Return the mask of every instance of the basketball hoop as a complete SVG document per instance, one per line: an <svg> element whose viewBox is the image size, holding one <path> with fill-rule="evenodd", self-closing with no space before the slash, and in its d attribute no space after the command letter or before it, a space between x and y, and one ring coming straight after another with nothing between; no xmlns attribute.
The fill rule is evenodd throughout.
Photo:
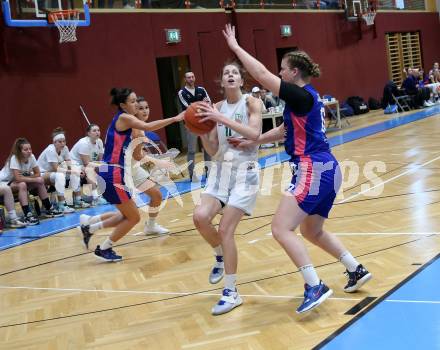
<svg viewBox="0 0 440 350"><path fill-rule="evenodd" d="M374 24L374 21L376 16L376 12L374 11L369 11L367 12L362 14L362 18L365 22L367 26L370 26Z"/></svg>
<svg viewBox="0 0 440 350"><path fill-rule="evenodd" d="M76 34L76 30L79 20L79 11L75 10L63 10L59 11L53 11L48 14L48 22L55 24L59 31L60 36L59 43L69 42L73 42L77 41Z"/></svg>

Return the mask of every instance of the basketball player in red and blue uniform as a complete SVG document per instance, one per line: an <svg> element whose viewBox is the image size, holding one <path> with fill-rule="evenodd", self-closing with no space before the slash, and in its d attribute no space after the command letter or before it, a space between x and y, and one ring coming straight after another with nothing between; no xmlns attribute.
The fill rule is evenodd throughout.
<svg viewBox="0 0 440 350"><path fill-rule="evenodd" d="M277 240L300 271L305 281L304 300L296 311L302 313L310 310L319 305L332 294L332 290L319 279L303 241L293 232L299 225L302 236L336 258L345 266L349 280L343 291L351 293L357 290L373 276L356 260L337 237L323 230L323 225L331 209L341 182L341 176L338 163L332 154L325 135L324 116L323 106L316 91L310 83L312 77L319 77L320 73L319 67L304 51L295 51L285 54L281 63L280 77L273 74L262 64L239 46L236 40L234 27L227 25L223 33L230 49L235 53L249 73L263 86L285 101L286 105L283 114L284 124L260 136L257 141L230 140L239 147L244 148L254 145L284 140L286 152L291 156L290 162L293 172L291 185L282 198L272 221L272 235Z"/></svg>
<svg viewBox="0 0 440 350"><path fill-rule="evenodd" d="M114 204L120 212L111 212L91 217L86 215L80 215L80 226L83 236L83 244L87 247L92 234L99 229L109 227L114 227L113 233L101 244L95 248L95 257L105 261L121 261L122 257L116 254L112 248L113 244L127 234L141 219L135 202L131 199L130 190L126 185L126 168L130 169L131 164L125 164L127 152L132 152L135 159L136 147L130 147L132 139L132 129L148 131L154 131L175 122L183 121L184 112L174 117L146 123L135 117L138 107L136 94L130 89L126 88L111 90L112 102L117 107L117 111L107 131L103 160L105 164L99 167L98 173L99 177L98 184L100 188L105 184L103 196L110 204Z"/></svg>

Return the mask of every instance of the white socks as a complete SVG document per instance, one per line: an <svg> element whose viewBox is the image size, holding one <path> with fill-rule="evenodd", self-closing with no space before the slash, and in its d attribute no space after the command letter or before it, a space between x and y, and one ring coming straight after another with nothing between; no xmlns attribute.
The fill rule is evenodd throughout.
<svg viewBox="0 0 440 350"><path fill-rule="evenodd" d="M213 248L213 249L215 253L215 255L219 256L223 256L222 246L221 245L217 245L219 246Z"/></svg>
<svg viewBox="0 0 440 350"><path fill-rule="evenodd" d="M149 217L149 218L146 224L147 224L148 227L153 227L155 224L156 217Z"/></svg>
<svg viewBox="0 0 440 350"><path fill-rule="evenodd" d="M236 285L235 287L236 281L236 274L225 274L224 279L225 277L225 288L234 291L236 291Z"/></svg>
<svg viewBox="0 0 440 350"><path fill-rule="evenodd" d="M15 210L12 210L8 212L8 215L11 220L13 220L17 219L17 215Z"/></svg>
<svg viewBox="0 0 440 350"><path fill-rule="evenodd" d="M90 225L89 229L90 233L93 233L97 231L98 230L103 228L103 222L101 221L97 221L99 222Z"/></svg>
<svg viewBox="0 0 440 350"><path fill-rule="evenodd" d="M101 250L105 250L111 248L112 248L113 242L108 238L101 244L100 248Z"/></svg>
<svg viewBox="0 0 440 350"><path fill-rule="evenodd" d="M359 262L352 256L350 252L346 251L339 257L340 262L344 265L349 272L354 272L359 264Z"/></svg>
<svg viewBox="0 0 440 350"><path fill-rule="evenodd" d="M319 285L320 281L320 280L312 264L308 264L301 267L299 269L305 281L309 286L313 287Z"/></svg>

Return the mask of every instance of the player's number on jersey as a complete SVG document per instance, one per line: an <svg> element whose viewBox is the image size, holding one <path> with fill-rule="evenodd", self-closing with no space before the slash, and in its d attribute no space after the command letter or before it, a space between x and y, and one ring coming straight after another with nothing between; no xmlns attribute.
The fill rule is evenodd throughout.
<svg viewBox="0 0 440 350"><path fill-rule="evenodd" d="M225 131L226 137L230 137L232 136L232 132L231 128L227 127L225 127Z"/></svg>

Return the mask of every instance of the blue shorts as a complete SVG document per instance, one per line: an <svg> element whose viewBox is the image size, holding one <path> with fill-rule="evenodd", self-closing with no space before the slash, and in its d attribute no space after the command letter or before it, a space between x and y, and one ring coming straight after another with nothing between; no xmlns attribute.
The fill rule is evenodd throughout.
<svg viewBox="0 0 440 350"><path fill-rule="evenodd" d="M336 158L329 152L321 152L309 155L294 157L290 162L294 176L292 178L289 190L295 197L300 208L309 215L319 215L327 219L341 184L341 172Z"/></svg>
<svg viewBox="0 0 440 350"><path fill-rule="evenodd" d="M104 165L99 167L98 174L104 181L104 183L98 179L98 185L100 190L104 190L102 194L106 201L112 204L121 204L130 200L131 200L131 196L129 192L127 192L124 180L124 170L123 168L111 165ZM105 189L103 188L101 189L105 184Z"/></svg>

